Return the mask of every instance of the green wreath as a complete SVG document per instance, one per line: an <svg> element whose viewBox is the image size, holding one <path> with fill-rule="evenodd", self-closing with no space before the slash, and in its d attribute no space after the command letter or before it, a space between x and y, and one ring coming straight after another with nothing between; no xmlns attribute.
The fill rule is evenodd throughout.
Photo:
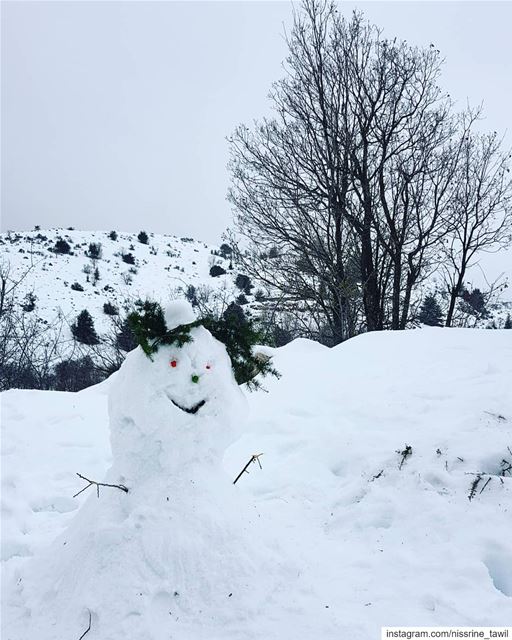
<svg viewBox="0 0 512 640"><path fill-rule="evenodd" d="M253 347L264 342L264 336L258 329L253 320L246 317L232 306L228 307L220 319L209 316L205 316L191 323L180 325L171 330L167 329L162 308L159 303L148 301L136 303L137 310L128 315L129 325L138 343L149 358L156 353L161 345L174 345L181 347L192 340L190 332L194 327L203 326L218 340L224 344L231 360L234 375L238 384L246 383L249 389L256 389L262 387L256 376L260 374L280 377L269 359L254 354Z"/></svg>

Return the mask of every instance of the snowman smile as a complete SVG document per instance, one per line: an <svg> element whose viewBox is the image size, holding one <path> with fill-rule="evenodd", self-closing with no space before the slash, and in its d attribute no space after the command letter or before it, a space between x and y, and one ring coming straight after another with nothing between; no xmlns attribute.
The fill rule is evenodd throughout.
<svg viewBox="0 0 512 640"><path fill-rule="evenodd" d="M202 400L193 406L191 407L185 407L176 402L176 401L168 396L172 403L178 408L183 411L187 413L194 414L205 404L206 400Z"/></svg>

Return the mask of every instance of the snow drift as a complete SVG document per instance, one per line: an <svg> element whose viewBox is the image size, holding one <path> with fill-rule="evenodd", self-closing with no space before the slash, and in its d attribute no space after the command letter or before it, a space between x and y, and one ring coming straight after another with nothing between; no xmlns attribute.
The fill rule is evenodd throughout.
<svg viewBox="0 0 512 640"><path fill-rule="evenodd" d="M301 339L271 353L282 378L265 382L268 392L248 393L249 419L243 424L244 404L224 373L207 395L224 388L198 439L193 420L201 416L182 411L170 401L160 413L158 403L140 404L140 390L127 384L132 372L142 373L143 387L151 394L159 390L136 351L112 381L78 394L12 391L3 394L3 520L4 596L3 637L13 640L29 637L79 638L92 620L87 639L187 638L376 638L382 625L507 625L512 618L512 546L510 535L512 448L512 341L507 331L435 330L368 334L331 349ZM110 427L121 439L113 439L113 457L108 479L138 488L128 494L104 487L100 496L71 498L81 487L75 471L101 480L110 461L105 393L111 388ZM208 353L206 334L183 361L195 371L199 362L223 368L221 352ZM180 393L167 389L177 404L189 407L200 402L197 386L180 385ZM127 417L146 426L133 441L120 436ZM253 464L234 487L231 482L253 453L262 453L262 471ZM162 352L162 367L168 369L173 354Z"/></svg>

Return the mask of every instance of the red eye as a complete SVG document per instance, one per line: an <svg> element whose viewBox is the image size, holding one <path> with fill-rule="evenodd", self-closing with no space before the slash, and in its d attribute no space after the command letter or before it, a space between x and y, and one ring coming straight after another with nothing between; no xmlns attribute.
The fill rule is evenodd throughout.
<svg viewBox="0 0 512 640"><path fill-rule="evenodd" d="M173 360L171 360L169 364L173 368L177 367L177 362L174 358Z"/></svg>

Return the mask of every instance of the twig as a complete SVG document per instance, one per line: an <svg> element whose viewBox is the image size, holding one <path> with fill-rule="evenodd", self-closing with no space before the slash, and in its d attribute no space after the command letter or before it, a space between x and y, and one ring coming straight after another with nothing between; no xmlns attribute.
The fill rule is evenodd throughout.
<svg viewBox="0 0 512 640"><path fill-rule="evenodd" d="M492 479L492 478L490 475L489 477L480 491L480 494L484 491L486 487Z"/></svg>
<svg viewBox="0 0 512 640"><path fill-rule="evenodd" d="M101 486L108 487L117 488L127 493L129 491L127 487L121 484L113 484L98 482L85 477L78 472L76 475L90 484L87 485L74 495L73 498L77 497L79 495L90 487L95 485L97 490L97 496L99 499L99 487Z"/></svg>
<svg viewBox="0 0 512 640"><path fill-rule="evenodd" d="M383 475L384 471L384 469L382 469L379 473L375 475L371 478L370 482L372 482L377 479L381 477Z"/></svg>
<svg viewBox="0 0 512 640"><path fill-rule="evenodd" d="M475 497L477 488L479 484L482 479L482 474L477 474L471 485L470 490L468 497L469 501L470 501Z"/></svg>
<svg viewBox="0 0 512 640"><path fill-rule="evenodd" d="M506 422L507 420L505 416L487 411L484 410L484 414L485 413L491 416L499 421L503 421Z"/></svg>
<svg viewBox="0 0 512 640"><path fill-rule="evenodd" d="M233 484L236 484L237 482L244 473L249 473L248 471L248 467L249 467L251 463L253 463L257 462L261 470L263 468L259 459L262 454L263 456L263 452L259 454L253 454L250 459L238 475L233 482Z"/></svg>
<svg viewBox="0 0 512 640"><path fill-rule="evenodd" d="M509 461L504 458L503 458L500 464L502 468L500 475L504 477L507 472L511 477L512 475L512 465Z"/></svg>
<svg viewBox="0 0 512 640"><path fill-rule="evenodd" d="M90 631L91 627L92 616L90 610L88 610L89 618L88 627L80 637L78 640L82 640L89 631Z"/></svg>
<svg viewBox="0 0 512 640"><path fill-rule="evenodd" d="M406 444L405 449L402 451L397 451L397 453L401 454L402 458L399 465L399 469L400 471L406 459L411 455L412 455L412 447Z"/></svg>

